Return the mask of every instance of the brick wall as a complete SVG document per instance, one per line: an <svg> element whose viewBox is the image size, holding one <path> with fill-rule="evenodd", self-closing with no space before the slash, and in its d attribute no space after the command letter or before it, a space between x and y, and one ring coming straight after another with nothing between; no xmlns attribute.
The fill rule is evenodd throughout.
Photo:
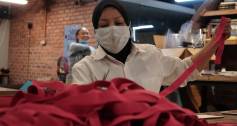
<svg viewBox="0 0 237 126"><path fill-rule="evenodd" d="M10 79L10 84L18 84L23 82L29 79L35 79L49 77L55 79L57 78L56 72L57 66L57 58L63 54L64 32L64 26L71 24L81 24L84 26L88 27L92 36L94 31L92 26L91 19L92 13L97 2L93 2L82 6L74 4L74 0L55 0L55 4L51 6L51 10L46 14L44 10L27 10L27 12L19 14L12 19L11 21L9 53ZM32 21L33 25L33 29L30 31L27 27L27 22ZM39 42L46 39L47 45L42 47ZM30 54L28 54L28 47L30 47ZM29 76L26 75L29 67ZM24 7L19 7L20 9L24 9ZM29 66L28 63L28 55L29 57Z"/></svg>

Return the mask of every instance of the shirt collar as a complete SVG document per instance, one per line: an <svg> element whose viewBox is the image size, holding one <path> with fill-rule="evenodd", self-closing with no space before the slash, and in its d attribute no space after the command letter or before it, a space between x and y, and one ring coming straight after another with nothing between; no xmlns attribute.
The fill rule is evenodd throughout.
<svg viewBox="0 0 237 126"><path fill-rule="evenodd" d="M107 54L106 53L101 46L98 46L98 47L95 52L94 57L96 60L100 60L104 58Z"/></svg>
<svg viewBox="0 0 237 126"><path fill-rule="evenodd" d="M94 56L95 60L101 60L107 56L108 56L108 55L101 46L98 46L98 47L95 52ZM139 48L137 44L132 43L132 50L130 54L133 54L142 53L146 51L144 50L140 48Z"/></svg>

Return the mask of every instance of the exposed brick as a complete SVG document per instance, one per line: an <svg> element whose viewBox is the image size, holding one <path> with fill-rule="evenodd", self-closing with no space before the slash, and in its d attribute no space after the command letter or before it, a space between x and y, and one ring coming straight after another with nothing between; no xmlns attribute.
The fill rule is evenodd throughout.
<svg viewBox="0 0 237 126"><path fill-rule="evenodd" d="M89 3L83 6L79 5L74 5L74 0L55 0L55 4L51 6L51 11L47 13L47 22L46 19L44 10L29 10L25 13L20 14L11 20L9 51L10 78L10 84L19 84L24 82L27 80L32 80L40 78L51 77L57 79L56 71L57 67L57 59L63 54L64 38L64 29L65 25L74 24L81 24L87 27L90 31L92 36L94 35L94 30L92 26L91 18L96 2ZM33 24L33 28L30 33L27 27L27 22L32 20ZM14 11L23 10L27 7L14 6ZM47 45L42 47L40 44L41 40L47 40ZM95 46L95 41L92 37L91 44ZM28 56L28 48L30 45L30 52ZM29 78L27 75L27 71L29 67ZM34 0L30 0L30 5L32 4ZM30 58L29 62L30 64L28 66L28 57ZM45 30L45 22L46 23L46 32ZM47 36L45 38L45 31Z"/></svg>

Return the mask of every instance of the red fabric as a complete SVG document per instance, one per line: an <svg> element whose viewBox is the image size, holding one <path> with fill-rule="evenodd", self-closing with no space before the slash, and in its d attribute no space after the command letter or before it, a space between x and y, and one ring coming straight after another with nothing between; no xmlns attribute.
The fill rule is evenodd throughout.
<svg viewBox="0 0 237 126"><path fill-rule="evenodd" d="M217 50L216 55L215 53L216 57L215 64L221 64L222 59L222 55L224 51L224 47L225 45L224 44L225 40L223 36L220 41L220 45L218 49Z"/></svg>
<svg viewBox="0 0 237 126"><path fill-rule="evenodd" d="M65 89L65 84L59 81L32 81L32 86L29 87L28 92L32 94L37 93L35 94L42 95L53 95L60 92L61 91Z"/></svg>
<svg viewBox="0 0 237 126"><path fill-rule="evenodd" d="M129 126L135 123L142 122L144 126L158 125L167 126L174 124L178 126L194 126L198 125L203 126L207 126L206 122L202 120L198 120L195 114L172 103L155 93L145 90L133 82L125 79L115 79L110 82L104 81L97 81L90 85L81 86L73 85L68 86L58 93L53 95L49 95L46 93L38 93L40 92L44 92L42 88L37 89L43 91L38 91L31 94L25 94L20 91L14 99L13 106L14 107L0 111L0 124L6 124L6 126L12 126L17 123L18 126L32 125L36 126L49 125L59 125L66 126L79 124L83 126ZM54 86L54 83L50 84Z"/></svg>
<svg viewBox="0 0 237 126"><path fill-rule="evenodd" d="M0 108L9 107L12 100L12 96L0 96Z"/></svg>
<svg viewBox="0 0 237 126"><path fill-rule="evenodd" d="M161 96L166 96L170 94L179 88L182 83L191 75L193 71L205 61L206 58L207 60L207 56L205 54L201 56L195 61L193 61L193 64L186 70L182 73L180 77L176 80L167 88L160 93ZM224 30L227 23L228 19L224 17L222 17L221 22L217 29L216 36L214 39L214 44L210 45L208 49L207 53L211 53L210 52L214 47L218 46L218 49L216 54L216 58L217 58L216 62L218 65L221 61L221 57L224 49L224 42L225 40L223 34L224 36Z"/></svg>
<svg viewBox="0 0 237 126"><path fill-rule="evenodd" d="M25 104L21 104L12 108L6 109L0 109L0 125L3 126L68 126L83 125L85 124L81 121L74 115L54 106L49 105L37 104L31 103L27 103Z"/></svg>
<svg viewBox="0 0 237 126"><path fill-rule="evenodd" d="M24 126L46 126L50 125L54 126L138 126L172 126L170 125L179 126L224 126L226 125L209 125L203 120L199 120L193 112L182 108L173 103L170 102L156 93L144 90L144 89L135 83L126 79L122 79L118 78L111 81L112 82L104 81L98 81L91 84L82 86L72 85L64 86L64 89L58 88L59 89L56 93L48 95L48 94L43 87L42 83L32 85L38 90L33 90L32 94L26 94L19 91L13 99L11 108L4 108L0 109L0 125L3 126ZM54 82L48 85L51 87L56 87L60 85ZM237 126L233 124L228 126Z"/></svg>

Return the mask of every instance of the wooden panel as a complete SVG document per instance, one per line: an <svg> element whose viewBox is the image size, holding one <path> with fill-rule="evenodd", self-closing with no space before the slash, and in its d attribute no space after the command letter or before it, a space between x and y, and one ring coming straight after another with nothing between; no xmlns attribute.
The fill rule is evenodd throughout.
<svg viewBox="0 0 237 126"><path fill-rule="evenodd" d="M217 10L213 11L209 11L207 12L202 16L206 17L215 16L219 16L232 15L237 15L237 10Z"/></svg>
<svg viewBox="0 0 237 126"><path fill-rule="evenodd" d="M171 48L169 49L162 49L163 54L167 56L175 57L179 57L179 58L183 59L190 56L195 55L203 49L201 48L195 48L197 49L191 48ZM215 55L213 55L210 59L210 60L214 60L216 59Z"/></svg>
<svg viewBox="0 0 237 126"><path fill-rule="evenodd" d="M206 114L215 115L224 116L224 118L216 119L207 119L207 122L210 123L228 123L226 122L231 123L237 123L237 120L236 115L224 115L220 112L208 112L204 114Z"/></svg>
<svg viewBox="0 0 237 126"><path fill-rule="evenodd" d="M155 46L162 49L165 48L165 36L159 35L155 35L153 36L154 40L155 43L157 45Z"/></svg>
<svg viewBox="0 0 237 126"><path fill-rule="evenodd" d="M226 40L225 45L237 45L237 37L235 36L231 36L230 38ZM212 40L210 39L206 39L206 42L210 42Z"/></svg>
<svg viewBox="0 0 237 126"><path fill-rule="evenodd" d="M237 82L237 76L235 77L231 77L219 75L203 75L197 78L198 81L213 81L216 82L214 81L218 82L216 81L221 82ZM237 83L236 84L237 86Z"/></svg>
<svg viewBox="0 0 237 126"><path fill-rule="evenodd" d="M193 55L195 55L196 54L202 50L201 48L188 48L187 50Z"/></svg>
<svg viewBox="0 0 237 126"><path fill-rule="evenodd" d="M201 48L188 48L187 50L193 55L197 54L198 53L203 49ZM213 55L210 60L215 60L216 59L215 55Z"/></svg>
<svg viewBox="0 0 237 126"><path fill-rule="evenodd" d="M0 96L14 96L15 94L18 90L14 89L4 88L0 87Z"/></svg>

